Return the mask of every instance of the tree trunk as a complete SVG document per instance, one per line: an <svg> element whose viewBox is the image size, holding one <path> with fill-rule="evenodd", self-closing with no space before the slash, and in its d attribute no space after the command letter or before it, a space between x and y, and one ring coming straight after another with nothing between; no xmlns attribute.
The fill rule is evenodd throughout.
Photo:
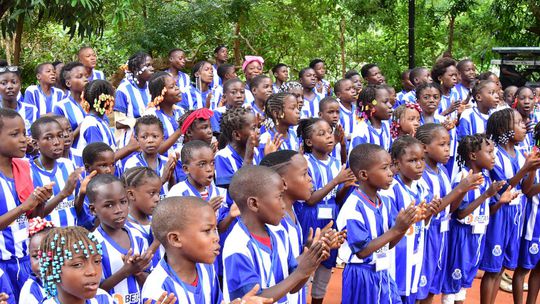
<svg viewBox="0 0 540 304"><path fill-rule="evenodd" d="M345 49L345 39L346 23L345 16L343 15L341 16L340 29L340 38L341 58L341 64L342 76L343 78L346 72Z"/></svg>
<svg viewBox="0 0 540 304"><path fill-rule="evenodd" d="M22 38L24 23L24 14L22 14L18 17L16 29L15 36L14 55L13 53L14 59L13 64L15 65L19 65L20 61L21 51L21 46Z"/></svg>
<svg viewBox="0 0 540 304"><path fill-rule="evenodd" d="M455 15L451 15L450 19L449 28L448 45L448 49L447 51L449 56L452 57L453 44L454 38L454 33L455 21L456 17Z"/></svg>
<svg viewBox="0 0 540 304"><path fill-rule="evenodd" d="M240 31L241 27L240 26L240 18L237 23L235 25L235 36L233 44L234 46L234 57L235 65L237 66L241 66L242 62L242 60L240 50Z"/></svg>

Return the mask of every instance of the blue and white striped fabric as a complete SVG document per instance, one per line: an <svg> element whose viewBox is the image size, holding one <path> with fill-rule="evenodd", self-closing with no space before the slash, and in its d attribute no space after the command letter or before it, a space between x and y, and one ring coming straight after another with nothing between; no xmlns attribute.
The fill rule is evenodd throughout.
<svg viewBox="0 0 540 304"><path fill-rule="evenodd" d="M122 256L128 254L128 249L123 248L117 243L99 226L92 234L95 236L102 247L103 254L102 255L102 280L107 279L122 268L124 264ZM139 286L135 276L130 275L119 283L109 291L113 298L117 298L122 300L122 303L140 303L140 293L142 288ZM133 254L143 254L149 248L145 238L136 230L132 230L126 227L123 227L129 237Z"/></svg>
<svg viewBox="0 0 540 304"><path fill-rule="evenodd" d="M23 286L20 293L19 299L19 303L32 304L40 304L46 298L46 294L42 284L41 280L32 273L26 281Z"/></svg>
<svg viewBox="0 0 540 304"><path fill-rule="evenodd" d="M285 217L281 220L281 224L287 232L289 241L293 256L296 258L303 252L304 243L303 234L302 228L299 222L292 219L288 212L286 212ZM297 292L288 294L288 303L306 304L307 300L307 291L308 287L305 286ZM293 212L295 213L294 207Z"/></svg>
<svg viewBox="0 0 540 304"><path fill-rule="evenodd" d="M272 86L272 92L273 94L278 93L279 93L279 89L280 90L278 86L277 87L276 83L273 83Z"/></svg>
<svg viewBox="0 0 540 304"><path fill-rule="evenodd" d="M396 94L396 102L404 103L403 102L403 100L404 96L409 92L405 90L403 90L401 91Z"/></svg>
<svg viewBox="0 0 540 304"><path fill-rule="evenodd" d="M15 258L22 258L28 256L28 221L26 214L22 214L8 226L0 232L0 248L1 260L5 261ZM16 191L14 180L5 176L0 171L0 217L21 204Z"/></svg>
<svg viewBox="0 0 540 304"><path fill-rule="evenodd" d="M293 127L290 127L288 133L287 138L283 138L283 141L278 150L293 150L298 151L300 144L299 140L295 131ZM264 133L260 135L259 140L259 154L263 156L260 157L264 157L264 149L268 140L268 139L273 140L276 133L275 129L267 129Z"/></svg>
<svg viewBox="0 0 540 304"><path fill-rule="evenodd" d="M87 78L89 82L93 81L94 80L105 80L105 76L103 72L99 70L93 69L91 75Z"/></svg>
<svg viewBox="0 0 540 304"><path fill-rule="evenodd" d="M72 130L75 130L83 121L87 114L80 104L71 96L62 100L57 103L53 108L53 113L59 115L64 116L68 119L71 126Z"/></svg>
<svg viewBox="0 0 540 304"><path fill-rule="evenodd" d="M180 88L181 92L186 92L188 91L191 84L189 75L181 71L178 71L176 85ZM168 69L164 71L170 73L172 72Z"/></svg>
<svg viewBox="0 0 540 304"><path fill-rule="evenodd" d="M164 291L168 294L173 293L177 299L177 303L210 304L221 304L223 296L219 286L218 278L214 269L213 265L197 263L195 264L197 271L198 282L197 286L193 286L189 283L184 282L180 279L175 271L168 264L165 256L147 278L142 290L142 299L141 303L150 299L152 303L156 303Z"/></svg>
<svg viewBox="0 0 540 304"><path fill-rule="evenodd" d="M524 227L522 239L520 247L519 266L528 269L533 269L539 263L540 259L540 216L539 208L540 202L540 196L538 194L528 199L524 213ZM537 184L540 180L540 172L537 170L535 181Z"/></svg>
<svg viewBox="0 0 540 304"><path fill-rule="evenodd" d="M32 181L33 180L34 187L42 187L54 181L53 192L53 197L59 194L66 185L70 174L75 171L76 168L72 161L66 158L57 159L53 169L50 171L42 169L33 161L31 163ZM77 213L74 204L76 195L73 193L59 203L51 213L44 218L53 222L56 227L60 227L77 226Z"/></svg>
<svg viewBox="0 0 540 304"><path fill-rule="evenodd" d="M148 163L143 154L143 152L139 152L130 155L123 164L122 174L129 169L135 167L149 167ZM156 167L155 172L159 177L163 177L166 164L168 160L164 155L158 155ZM160 196L163 196L167 194L169 187L168 181L162 185Z"/></svg>
<svg viewBox="0 0 540 304"><path fill-rule="evenodd" d="M450 91L448 95L441 95L441 100L439 104L438 114L440 114L447 109L450 108L453 103L460 100L458 94L454 86ZM455 110L452 114L453 117L457 117L457 114Z"/></svg>
<svg viewBox="0 0 540 304"><path fill-rule="evenodd" d="M218 67L215 63L213 66L212 64L213 74L213 79L211 83L210 84L210 88L215 88L219 86L222 86L223 82L221 78L219 76L217 72Z"/></svg>
<svg viewBox="0 0 540 304"><path fill-rule="evenodd" d="M173 186L167 194L167 197L180 196L191 196L198 197L203 199L201 194L194 185L190 183L188 178L184 179L186 180L180 182ZM228 197L226 189L218 187L213 182L208 186L206 186L206 190L208 193L208 197L204 200L208 202L213 198L219 196L223 197L222 208L226 206L226 201ZM215 213L219 223L220 210L215 212Z"/></svg>
<svg viewBox="0 0 540 304"><path fill-rule="evenodd" d="M24 96L24 102L30 104L34 105L38 110L38 115L43 115L52 112L53 107L61 100L64 94L65 93L61 90L51 86L50 91L50 95L46 96L42 90L41 85L30 85L26 90Z"/></svg>
<svg viewBox="0 0 540 304"><path fill-rule="evenodd" d="M254 101L254 97L250 89L250 87L246 82L245 89L245 104L252 104Z"/></svg>
<svg viewBox="0 0 540 304"><path fill-rule="evenodd" d="M326 97L332 95L332 91L331 86L329 81L325 79L323 79L321 80L322 84L318 82L313 90L320 98L321 100ZM322 85L322 91L323 92L319 93L318 89L321 88Z"/></svg>
<svg viewBox="0 0 540 304"><path fill-rule="evenodd" d="M272 249L256 240L250 233L240 217L225 242L223 250L224 271L223 282L224 297L226 302L243 296L257 284L260 284L262 290L266 289L273 286L282 281L292 273L297 266L296 260L291 249L287 233L281 225L277 226L267 225L267 231L270 236ZM288 303L288 298L286 296L280 299L273 299L278 303Z"/></svg>
<svg viewBox="0 0 540 304"><path fill-rule="evenodd" d="M405 93L401 98L402 99L396 98L396 102L394 105L394 109L406 103L415 103L417 102L416 93L415 89Z"/></svg>
<svg viewBox="0 0 540 304"><path fill-rule="evenodd" d="M109 126L108 122L103 118L97 116L93 114L89 114L85 118L81 124L80 133L78 144L76 150L77 154L82 156L82 152L84 148L89 144L95 142L103 142L107 144L116 152L117 147L114 136L114 134Z"/></svg>
<svg viewBox="0 0 540 304"><path fill-rule="evenodd" d="M340 117L339 122L342 127L343 127L346 138L347 137L351 136L354 131L355 127L357 123L356 116L356 106L352 104L352 108L353 109L349 110L340 102L339 104L340 108Z"/></svg>
<svg viewBox="0 0 540 304"><path fill-rule="evenodd" d="M263 109L260 109L255 102L256 101L252 101L249 106L251 109L254 115L255 115L259 114L263 119L266 115Z"/></svg>
<svg viewBox="0 0 540 304"><path fill-rule="evenodd" d="M30 104L20 101L18 101L17 104L15 111L23 118L27 135L30 135L30 130L31 124L39 118L38 112L36 107L34 105ZM2 103L0 103L0 108L2 108Z"/></svg>
<svg viewBox="0 0 540 304"><path fill-rule="evenodd" d="M92 299L85 300L85 304L117 304L118 302L114 300L113 299L107 292L103 290L98 288L96 296ZM60 303L58 299L54 298L48 298L42 303L45 304L56 304ZM125 303L130 303L128 302L122 302Z"/></svg>
<svg viewBox="0 0 540 304"><path fill-rule="evenodd" d="M458 83L454 88L457 94L457 100L464 101L465 101L470 93L470 92L469 88L465 87L462 83Z"/></svg>
<svg viewBox="0 0 540 304"><path fill-rule="evenodd" d="M370 122L366 121L359 122L351 137L350 145L348 151L351 152L354 147L360 144L367 143L375 144L381 146L387 151L389 151L392 142L392 138L390 132L390 125L388 120L384 120L386 121L382 121L381 129L377 129L372 126Z"/></svg>
<svg viewBox="0 0 540 304"><path fill-rule="evenodd" d="M239 155L230 144L224 148L218 151L215 156L215 174L216 184L220 186L229 185L233 175L237 171L242 167L243 163L243 156ZM254 147L254 155L252 164L256 165L262 160L261 155L258 149Z"/></svg>
<svg viewBox="0 0 540 304"><path fill-rule="evenodd" d="M178 122L179 118L183 115L184 111L181 107L174 105L173 108L173 116L170 116L163 112L163 110L152 107L148 108L145 112L144 115L153 115L159 118L163 125L164 129L164 142L176 131L180 129ZM182 145L182 137L180 137L167 152L166 156L173 150L179 150Z"/></svg>
<svg viewBox="0 0 540 304"><path fill-rule="evenodd" d="M141 88L129 80L125 80L118 87L116 91L115 100L114 111L120 112L126 114L127 117L137 118L141 117L148 105L150 101L151 97L148 88L147 84L142 88Z"/></svg>
<svg viewBox="0 0 540 304"><path fill-rule="evenodd" d="M472 135L481 133L485 133L489 114L480 113L477 107L473 107L465 110L461 115L457 129L457 140L460 140L464 137L468 135Z"/></svg>
<svg viewBox="0 0 540 304"><path fill-rule="evenodd" d="M302 118L318 117L320 100L322 99L321 95L320 95L316 93L313 98L314 99L310 100L305 97L304 98L304 102L300 112L301 119Z"/></svg>
<svg viewBox="0 0 540 304"><path fill-rule="evenodd" d="M457 219L457 217L453 217L460 223L468 225L475 225L478 221L479 217L483 217L488 220L488 222L482 221L483 223L487 225L489 221L490 211L489 209L490 199L488 199L473 211L473 213L463 219ZM488 172L482 170L482 174L484 178L484 183L474 190L469 191L465 196L462 202L458 208L460 210L464 209L483 193L487 191L492 182L491 178L489 176ZM453 177L452 182L452 187L456 187L459 183L461 179L468 175L469 169L465 167L461 169L461 171L456 173Z"/></svg>
<svg viewBox="0 0 540 304"><path fill-rule="evenodd" d="M202 93L199 89L192 85L187 92L182 93L182 99L178 105L186 111L204 108L206 103L206 99L211 90L209 89L203 92ZM216 105L211 100L210 110L214 109Z"/></svg>
<svg viewBox="0 0 540 304"><path fill-rule="evenodd" d="M418 291L419 282L422 266L425 242L424 243L426 226L423 220L411 226L405 235L394 248L393 262L390 263L390 268L389 272L396 282L400 296L407 296L414 294ZM395 181L389 190L385 191L391 206L393 214L397 215L399 211L406 208L412 203L418 205L427 198L428 192L419 181L413 181L410 187L406 185L401 179L399 174L395 176Z"/></svg>

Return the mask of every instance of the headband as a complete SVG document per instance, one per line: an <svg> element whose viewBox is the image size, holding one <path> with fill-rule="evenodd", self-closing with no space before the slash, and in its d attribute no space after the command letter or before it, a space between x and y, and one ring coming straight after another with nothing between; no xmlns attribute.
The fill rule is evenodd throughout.
<svg viewBox="0 0 540 304"><path fill-rule="evenodd" d="M242 70L245 71L246 67L252 62L258 62L262 65L261 66L264 64L264 60L263 58L259 56L255 56L247 55L246 57L245 55L245 60L243 64L242 65Z"/></svg>
<svg viewBox="0 0 540 304"><path fill-rule="evenodd" d="M200 119L209 120L213 115L213 111L210 110L206 108L202 108L194 111L190 114L188 116L184 121L182 124L181 129L181 134L185 134L189 128L196 119Z"/></svg>

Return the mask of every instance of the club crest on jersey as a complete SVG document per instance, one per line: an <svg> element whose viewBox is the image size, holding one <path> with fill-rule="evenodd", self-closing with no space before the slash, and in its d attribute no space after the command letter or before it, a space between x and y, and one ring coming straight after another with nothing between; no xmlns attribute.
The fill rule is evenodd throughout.
<svg viewBox="0 0 540 304"><path fill-rule="evenodd" d="M492 251L493 256L499 257L502 253L501 246L499 245L495 245Z"/></svg>
<svg viewBox="0 0 540 304"><path fill-rule="evenodd" d="M419 286L421 287L425 287L427 284L427 279L425 275L422 275L420 279Z"/></svg>
<svg viewBox="0 0 540 304"><path fill-rule="evenodd" d="M530 246L529 251L530 253L534 255L538 254L539 250L538 244L536 243L534 243Z"/></svg>
<svg viewBox="0 0 540 304"><path fill-rule="evenodd" d="M455 269L452 274L452 278L455 280L460 280L462 277L462 273L460 269Z"/></svg>

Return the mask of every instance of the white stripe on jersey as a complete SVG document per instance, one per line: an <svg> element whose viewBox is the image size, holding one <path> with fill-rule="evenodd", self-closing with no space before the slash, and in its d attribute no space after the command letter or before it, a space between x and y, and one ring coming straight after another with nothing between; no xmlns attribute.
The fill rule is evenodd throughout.
<svg viewBox="0 0 540 304"><path fill-rule="evenodd" d="M137 153L133 154L125 160L122 172L124 172L131 168L136 167L146 167L150 168L145 158L144 157L142 151ZM154 170L159 177L163 177L166 165L168 158L162 155L158 155L156 169ZM169 188L168 181L163 184L161 190L160 195L166 195Z"/></svg>
<svg viewBox="0 0 540 304"><path fill-rule="evenodd" d="M46 294L44 290L40 281L32 274L26 281L21 289L19 299L19 303L30 304L40 304L46 298Z"/></svg>
<svg viewBox="0 0 540 304"><path fill-rule="evenodd" d="M108 124L104 119L91 114L86 116L81 124L80 129L80 134L78 144L76 149L77 155L82 156L82 152L84 148L89 144L95 142L103 142L107 144L116 152L117 147L113 132L112 131Z"/></svg>
<svg viewBox="0 0 540 304"><path fill-rule="evenodd" d="M120 112L125 113L127 117L138 118L143 114L149 103L151 98L147 85L143 88L139 87L130 81L128 80L122 82L118 87L116 91L115 99L115 103L114 110Z"/></svg>
<svg viewBox="0 0 540 304"><path fill-rule="evenodd" d="M484 114L479 112L477 107L473 107L469 109L466 109L461 115L457 129L457 133L458 141L467 135L472 135L481 133L485 133L486 129L487 121L489 117L489 114Z"/></svg>
<svg viewBox="0 0 540 304"><path fill-rule="evenodd" d="M228 185L230 182L234 173L242 167L243 163L243 157L238 154L232 147L230 144L224 148L218 151L215 156L215 169L216 185ZM253 165L257 165L260 161L260 154L258 149L254 147L254 155L252 163Z"/></svg>
<svg viewBox="0 0 540 304"><path fill-rule="evenodd" d="M24 96L24 102L30 104L34 105L38 110L38 115L40 116L51 112L54 106L62 99L63 95L63 91L57 88L53 87L50 88L50 95L46 96L42 90L40 85L30 85L26 90Z"/></svg>
<svg viewBox="0 0 540 304"><path fill-rule="evenodd" d="M99 288L98 288L96 296L94 298L86 300L86 304L117 304L109 294L105 291ZM41 304L57 304L59 303L56 298L48 298Z"/></svg>
<svg viewBox="0 0 540 304"><path fill-rule="evenodd" d="M363 120L358 123L356 128L351 136L351 140L349 146L348 153L350 153L354 147L360 144L367 143L375 144L381 146L388 152L392 142L392 138L390 132L390 125L388 120L382 121L381 129L377 129L372 126L370 122L369 122Z"/></svg>

